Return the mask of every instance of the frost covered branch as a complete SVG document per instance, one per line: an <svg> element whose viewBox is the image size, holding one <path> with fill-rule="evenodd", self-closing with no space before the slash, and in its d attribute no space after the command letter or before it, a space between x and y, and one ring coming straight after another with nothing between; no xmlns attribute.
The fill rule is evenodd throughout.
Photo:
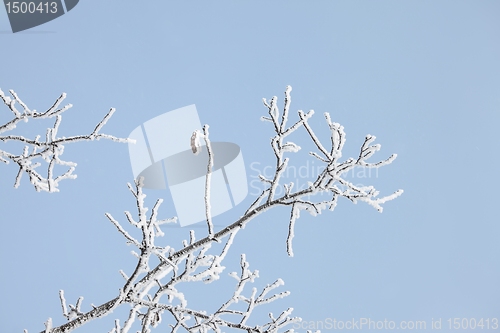
<svg viewBox="0 0 500 333"><path fill-rule="evenodd" d="M205 200L205 204L206 216L208 231L208 236L211 237L213 236L213 225L211 217L210 191L211 178L213 163L213 154L209 137L208 125L204 125L203 130L203 138L205 142L208 154L208 160L206 177L205 192L204 198Z"/></svg>
<svg viewBox="0 0 500 333"><path fill-rule="evenodd" d="M74 306L70 304L69 307L69 312L68 309L64 295L64 291L62 290L61 289L59 293L63 314L67 319L67 320L71 320L79 316L83 315L83 314L80 310L82 300L83 302L83 297L79 297L77 301L75 306Z"/></svg>
<svg viewBox="0 0 500 333"><path fill-rule="evenodd" d="M122 235L128 244L135 246L139 252L131 251L138 263L130 274L120 271L125 281L117 297L85 313L80 311L81 299L68 312L63 293L60 294L63 314L70 322L55 328L46 328L52 333L69 332L91 320L107 315L122 304L129 304L131 309L123 325L117 319L110 333L126 333L133 329L134 323L140 325L142 333L147 333L169 318L171 331L206 332L210 330L221 333L225 326L249 332L277 332L287 325L301 319L290 317L292 308L282 311L276 318L271 312L267 323L252 326L247 324L255 308L287 296L289 291L274 293L275 289L283 285L283 281L279 279L267 286L259 293L255 287L248 294L244 287L258 278L258 271L250 271L246 256L242 253L240 262L241 272L229 274L236 280L236 288L230 297L212 313L190 307L187 297L182 290L185 284L198 282L211 283L218 280L225 268L222 263L238 232L255 217L274 207L281 206L290 206L289 230L286 242L288 255L293 256L292 241L294 234L294 226L303 209L315 216L326 209L333 210L337 204L338 198L343 197L353 202L364 201L382 213L382 204L399 196L403 191L399 190L388 196L378 198L379 192L372 186L357 186L347 180L346 174L357 167L376 168L392 163L397 155L375 163L367 161L381 146L373 143L375 136L367 135L361 147L358 157L341 160L346 137L343 126L332 122L328 113L324 114L330 138L327 146L321 142L308 122L315 112L298 111L298 120L287 128L292 89L288 86L285 92L285 104L280 115L276 96L269 101L263 100L269 115L261 119L273 123L275 134L271 141L271 146L276 159L275 173L271 180L259 175L266 187L240 218L216 233L213 229L210 210L210 178L213 157L208 136L208 125L202 131L195 131L190 139L193 153L198 154L201 148L199 140L203 137L209 154L205 191L205 205L208 229L207 235L197 241L194 230L189 232L189 239L182 242L182 246L177 250L170 246L159 246L155 240L165 234L160 227L166 223L175 223L177 219L158 219L158 213L162 200L157 201L149 214L144 202L145 195L142 190L143 180L139 179L129 187L136 201L137 213L136 219L130 212L125 212L126 221L141 232L142 238L134 238L119 221L106 212L106 216ZM294 190L294 183L280 184L290 159L284 154L299 152L300 146L285 139L302 126L318 150L309 154L324 163L324 169L315 179L311 179L307 188ZM220 243L224 246L217 252L211 248L214 243ZM284 195L278 195L278 186L284 186ZM327 200L317 200L320 194L327 194Z"/></svg>
<svg viewBox="0 0 500 333"><path fill-rule="evenodd" d="M96 126L90 134L67 137L57 137L58 132L62 119L62 113L72 108L71 104L59 107L66 97L65 92L45 112L39 112L30 109L13 90L9 90L12 97L7 96L0 89L0 98L12 113L12 119L0 126L0 141L5 143L10 142L21 143L24 147L21 153L11 153L0 148L0 161L6 164L12 162L18 165L19 169L13 186L18 189L23 174L27 174L36 191L57 192L60 181L66 179L75 179L77 175L73 173L77 165L75 162L65 161L60 158L64 151L65 144L81 141L90 141L102 139L109 139L118 142L129 142L129 139L124 139L99 132L116 110L112 108ZM27 122L31 120L55 118L54 125L46 129L45 139L40 141L41 135L37 135L33 140L20 135L1 135L13 130L22 122ZM39 173L37 168L43 164L35 161L41 159L47 163L47 170ZM67 167L66 171L56 176L55 165ZM16 102L22 107L22 112L16 108Z"/></svg>
<svg viewBox="0 0 500 333"><path fill-rule="evenodd" d="M323 145L310 125L309 120L314 113L313 109L306 113L301 110L298 111L299 120L289 128L285 128L289 112L291 86L288 86L285 92L285 104L281 118L278 122L279 114L277 103L277 98L273 97L269 102L265 99L263 101L268 110L270 117L262 117L262 120L272 122L274 126L275 135L271 140L271 145L277 161L275 174L273 180L266 180L263 175L258 175L264 183L268 184L268 188L264 190L256 201L247 212L257 209L258 204L267 197L267 204L288 205L292 207L289 225L289 231L287 239L287 250L289 255L293 257L292 241L294 234L294 226L296 221L300 216L300 211L305 210L314 216L321 213L326 208L333 211L340 197L344 197L355 203L359 201L364 201L382 213L382 204L394 199L402 194L404 190L398 190L390 195L378 198L379 192L372 186L357 186L348 181L344 176L350 171L357 167L376 168L392 163L398 155L394 154L386 159L375 163L367 162L368 158L381 148L379 144L371 145L375 139L375 136L367 135L357 158L350 158L344 161L340 161L346 138L343 126L330 120L330 113L324 113L326 123L330 132L330 140L328 149ZM284 157L285 153L299 151L300 147L292 142L282 142L285 138L300 127L304 128L319 152L310 152L310 155L324 163L324 169L314 181L310 181L307 189L293 192L293 183L283 184L285 194L279 198L275 199L275 193L284 172L288 165L289 159ZM320 201L312 199L327 193L329 199Z"/></svg>
<svg viewBox="0 0 500 333"><path fill-rule="evenodd" d="M201 247L193 248L183 256L178 257L174 256L177 252L171 246L160 246L155 243L156 238L165 235L160 226L167 223L176 223L176 218L158 219L158 213L162 200L158 200L149 214L144 202L145 196L142 189L143 183L142 178L135 182L135 187L128 185L135 199L137 208L137 218L133 218L130 212L125 212L126 219L131 226L140 230L142 239L135 239L118 220L106 212L106 216L122 235L128 244L136 247L140 253L132 252L137 261L134 269L130 275L120 271L125 280L118 296L114 299L85 313L80 311L82 296L78 300L75 306L71 305L67 306L63 291L59 294L64 317L70 322L58 327L52 328L50 332L69 332L90 320L107 315L121 304L131 304L131 311L122 326L118 319L110 332L125 333L131 331L135 322L139 324L142 332L148 333L169 316L173 333L181 328L191 332L206 332L210 329L220 333L222 328L228 327L249 332L275 332L282 327L301 319L288 317L292 309L284 310L277 319L270 316L272 320L260 326L250 326L246 322L256 307L287 296L290 292L284 292L268 295L273 290L284 284L281 279L268 286L257 296L257 290L253 288L250 296L244 296L243 292L247 283L252 283L258 276L258 271L251 272L244 254L241 258L241 274L229 274L238 281L234 292L227 301L211 314L189 307L187 298L182 290L184 284L196 282L210 283L218 280L225 267L221 264L232 245L239 227L217 240L225 245L216 253L210 253L212 243L207 243ZM189 240L182 241L182 250L196 243L195 231L191 230ZM237 302L244 302L248 304L246 311L235 308ZM150 268L151 262L161 262L154 271Z"/></svg>

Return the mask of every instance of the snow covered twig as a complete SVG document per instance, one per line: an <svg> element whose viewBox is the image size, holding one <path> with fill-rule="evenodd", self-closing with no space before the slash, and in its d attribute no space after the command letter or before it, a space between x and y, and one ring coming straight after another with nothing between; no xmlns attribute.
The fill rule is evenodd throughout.
<svg viewBox="0 0 500 333"><path fill-rule="evenodd" d="M0 162L7 164L11 162L16 163L19 169L13 186L18 189L23 174L27 174L36 191L58 192L59 182L65 179L76 179L74 172L77 164L71 161L65 161L60 158L63 153L66 144L75 142L108 139L118 142L126 143L131 140L116 137L111 135L100 133L102 128L116 111L113 107L96 126L90 134L67 137L57 137L62 119L62 114L71 108L71 104L59 107L66 97L65 93L61 94L50 108L43 112L38 112L29 108L13 90L9 90L12 97L8 96L0 89L0 98L12 113L12 119L0 126L0 142L16 142L25 145L21 153L12 153L0 148ZM45 140L40 140L41 135L37 135L33 140L20 135L10 135L2 134L14 130L20 123L40 119L48 119L55 118L54 125L46 129ZM66 167L66 171L56 176L55 165ZM35 160L44 161L47 165L47 169L40 173L38 168L43 164ZM16 103L22 107L22 112L16 108Z"/></svg>
<svg viewBox="0 0 500 333"><path fill-rule="evenodd" d="M285 93L285 103L280 123L276 95L268 102L265 98L263 101L268 110L270 117L263 117L262 120L272 122L274 126L275 135L271 140L271 145L277 161L273 180L266 180L263 175L258 175L266 186L258 200L259 202L267 197L267 205L286 205L292 207L289 224L289 232L287 238L287 253L293 257L292 241L294 234L294 226L300 215L300 210L305 210L314 216L321 213L324 209L334 210L340 197L346 198L352 202L363 201L374 207L377 211L382 212L383 208L381 205L400 196L404 190L398 190L386 197L378 197L379 193L373 186L357 186L348 181L345 176L350 171L357 167L378 168L390 164L396 159L397 155L393 154L386 159L375 163L366 160L382 147L378 144L372 146L375 136L367 135L357 158L350 158L344 161L340 161L346 138L343 126L337 123L332 122L329 113L323 113L330 133L329 147L325 146L320 140L310 125L309 120L314 113L313 109L306 113L301 110L298 111L299 120L289 128L284 127L288 118L291 87L287 86ZM324 169L316 178L311 180L307 189L292 191L293 183L283 185L286 193L278 199L274 196L290 159L284 157L285 153L298 152L301 147L292 142L284 142L284 138L303 126L319 152L310 152L310 155L324 163ZM331 199L320 201L313 201L317 194L327 194ZM252 205L252 209L258 209L258 205ZM253 212L250 209L247 213Z"/></svg>

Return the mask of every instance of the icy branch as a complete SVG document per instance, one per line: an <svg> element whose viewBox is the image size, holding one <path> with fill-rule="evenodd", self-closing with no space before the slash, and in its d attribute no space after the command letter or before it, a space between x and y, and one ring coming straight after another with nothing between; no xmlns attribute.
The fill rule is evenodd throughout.
<svg viewBox="0 0 500 333"><path fill-rule="evenodd" d="M203 138L205 142L208 154L208 158L205 189L205 194L204 198L205 202L206 218L209 238L213 236L213 227L211 215L210 192L210 186L213 163L213 154L209 137L208 125L203 126Z"/></svg>
<svg viewBox="0 0 500 333"><path fill-rule="evenodd" d="M59 294L63 313L63 316L69 321L81 316L83 314L80 309L81 308L81 304L83 300L83 297L79 297L77 301L75 306L70 304L69 307L69 312L68 309L64 295L64 291L60 290Z"/></svg>
<svg viewBox="0 0 500 333"><path fill-rule="evenodd" d="M0 148L0 161L6 164L10 162L16 163L19 169L13 186L18 189L23 174L27 174L36 191L57 192L60 181L67 179L76 179L74 172L77 165L75 162L65 161L61 159L66 144L81 141L90 141L102 139L108 139L118 142L127 143L130 139L124 139L99 132L116 110L112 108L96 126L90 134L67 137L57 137L62 120L62 114L73 106L69 103L63 107L59 107L66 97L64 92L49 109L40 113L35 110L31 110L19 97L13 90L9 91L13 99L6 95L0 89L0 98L12 113L13 118L0 126L0 134L14 130L22 122L26 122L30 120L55 118L54 125L46 130L45 140L40 141L41 135L36 135L33 140L19 135L0 135L0 141L7 143L14 142L24 144L24 150L20 153L12 153ZM42 164L36 160L47 162L47 170L42 172L38 169ZM55 172L56 165L68 168L63 172ZM24 109L20 112L16 107L16 102Z"/></svg>
<svg viewBox="0 0 500 333"><path fill-rule="evenodd" d="M324 114L327 125L330 132L330 138L329 147L323 144L309 123L314 111L310 111L306 114L302 110L298 111L299 121L289 128L285 128L290 104L290 95L291 87L287 87L285 94L285 104L281 122L276 121L279 117L276 97L272 98L270 102L263 100L270 116L262 119L272 122L274 126L275 135L271 140L271 146L276 158L276 167L273 179L267 179L259 174L260 178L267 186L256 201L246 213L247 214L259 208L258 204L267 196L267 206L278 205L288 205L292 206L287 239L287 251L289 256L293 256L292 241L294 234L294 225L300 214L300 210L306 210L315 216L326 208L332 210L336 207L339 197L344 197L353 202L364 201L382 213L382 204L394 199L402 194L404 190L398 190L391 194L381 198L377 197L379 193L373 186L356 186L344 178L348 172L360 167L377 168L390 164L396 159L396 153L386 159L375 163L366 161L382 148L380 144L371 145L376 138L371 135L367 135L357 158L350 158L344 161L339 161L342 156L342 150L346 141L346 135L342 125L332 122L329 112ZM292 142L283 143L283 139L301 127L304 128L319 152L310 152L310 154L325 164L324 171L315 179L311 179L307 189L291 192L292 185L284 184L285 194L279 198L275 198L276 190L280 184L281 178L289 164L289 158L284 156L285 153L293 153L299 150L300 146ZM330 199L317 201L313 199L326 194Z"/></svg>
<svg viewBox="0 0 500 333"><path fill-rule="evenodd" d="M219 332L228 327L248 332L277 332L287 325L301 320L290 316L293 308L284 309L276 318L271 312L267 323L252 326L247 324L256 307L264 305L289 295L289 291L275 292L284 282L280 279L268 285L259 293L256 288L246 289L260 275L257 270L251 271L245 255L241 255L239 275L235 272L228 274L236 280L236 286L225 302L212 313L190 307L190 302L182 291L182 284L199 282L212 283L218 280L225 268L222 264L239 231L255 217L274 207L288 205L291 209L286 245L288 256L293 256L292 241L294 237L294 227L303 209L315 217L325 209L334 210L340 197L346 198L352 202L363 201L381 212L383 204L401 195L403 191L399 190L385 197L378 197L379 193L373 186L356 185L346 179L348 172L360 167L377 168L392 163L396 157L395 153L379 163L366 161L381 149L379 144L372 144L376 137L367 135L357 158L341 159L346 137L344 127L331 121L329 113L324 114L330 136L329 145L322 143L308 122L314 112L298 111L298 120L288 128L291 86L287 86L285 93L285 100L281 116L275 96L270 101L264 100L269 116L262 119L273 123L275 134L271 141L271 147L276 159L275 173L272 178L259 177L265 186L262 192L239 219L218 232L214 232L210 213L210 177L214 159L209 139L208 126L203 127L203 133L195 131L191 139L191 149L196 155L201 150L200 139L204 139L209 158L207 169L205 189L205 205L208 230L206 235L198 240L192 229L177 251L171 246L161 246L156 243L157 237L165 236L160 225L176 221L176 219L159 219L161 200L157 200L149 214L146 205L142 179L136 180L134 186L128 184L137 208L137 216L125 211L128 227L138 229L142 238L132 236L122 224L106 212L106 216L124 238L127 243L136 247L138 252L132 251L138 261L130 274L119 270L125 281L117 297L85 313L80 311L81 299L68 309L62 291L60 297L64 315L70 322L52 329L50 333L69 332L87 322L106 315L122 304L128 304L132 307L123 325L116 321L112 333L126 333L133 329L133 324L139 321L143 333L149 332L160 324L170 319L171 331L204 332L211 330ZM282 178L290 162L290 157L284 155L299 151L300 146L293 142L283 140L301 127L306 131L317 150L309 153L324 164L324 170L315 178L309 180L307 188L294 190L294 183L282 183ZM24 111L18 111L14 106L17 96L12 100L3 96L4 102L18 118L39 114L20 103ZM60 118L47 134L46 142L53 142L60 122ZM212 247L213 242L223 242L223 248L216 253ZM59 99L47 114L58 113ZM102 126L97 125L92 135L96 135ZM278 195L278 190L283 185L284 195ZM31 156L26 148L22 156Z"/></svg>

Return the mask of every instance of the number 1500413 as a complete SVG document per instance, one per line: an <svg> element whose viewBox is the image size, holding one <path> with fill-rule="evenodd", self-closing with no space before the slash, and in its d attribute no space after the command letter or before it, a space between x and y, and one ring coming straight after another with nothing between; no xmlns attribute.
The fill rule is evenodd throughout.
<svg viewBox="0 0 500 333"><path fill-rule="evenodd" d="M448 318L447 320L449 329L473 329L471 330L478 329L495 329L495 330L499 328L499 322L498 318Z"/></svg>
<svg viewBox="0 0 500 333"><path fill-rule="evenodd" d="M22 13L20 14L51 13L53 14L58 12L58 2L42 2L38 3L21 1L22 2L6 2L5 4L8 14L15 14Z"/></svg>

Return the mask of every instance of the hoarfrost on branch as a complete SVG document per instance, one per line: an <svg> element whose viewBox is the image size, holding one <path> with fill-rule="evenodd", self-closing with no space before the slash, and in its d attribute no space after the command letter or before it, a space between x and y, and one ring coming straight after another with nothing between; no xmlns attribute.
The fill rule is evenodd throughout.
<svg viewBox="0 0 500 333"><path fill-rule="evenodd" d="M171 332L221 332L226 328L252 332L279 332L287 325L302 320L297 317L291 317L292 308L284 309L277 317L269 312L269 320L259 325L248 324L249 318L257 307L287 296L289 291L275 292L285 283L279 278L259 292L255 287L247 291L247 286L260 276L257 270L251 271L245 254L241 254L240 273L233 272L229 274L236 282L234 292L212 313L193 308L179 286L183 284L198 282L210 283L219 279L225 268L222 263L238 232L255 217L274 207L281 206L290 206L289 228L286 244L288 255L293 256L292 240L294 236L294 227L304 209L314 216L326 209L333 210L336 206L339 198L343 197L353 202L363 201L382 213L382 204L401 195L403 191L399 190L385 197L378 197L379 193L373 186L356 186L345 178L346 173L356 167L377 168L392 163L396 157L395 153L384 160L375 163L367 161L381 146L373 143L375 136L367 135L360 149L358 157L341 160L346 137L343 126L332 121L328 113L323 114L331 137L326 146L320 141L309 123L314 112L298 111L298 120L288 127L292 88L288 86L285 92L284 107L280 114L276 96L263 102L269 114L261 119L271 123L275 133L271 140L271 147L276 159L275 173L271 180L259 175L266 187L238 220L216 232L211 221L210 206L210 179L213 160L207 124L202 131L196 130L191 138L192 153L198 154L201 148L208 149L208 158L205 188L205 201L207 220L207 231L205 236L197 241L194 230L189 232L189 240L184 240L178 250L170 246L160 246L154 241L164 235L162 226L169 223L176 223L176 218L158 219L158 212L163 200L158 199L149 214L144 202L143 179L137 179L134 185L127 185L136 201L137 212L135 218L131 212L125 212L126 222L141 232L141 238L134 238L120 221L107 212L105 215L127 242L137 248L138 252L131 251L137 261L134 271L127 273L120 271L125 281L117 297L86 312L81 312L82 296L77 300L76 305L67 306L63 290L59 293L64 316L69 322L52 328L52 319L47 320L45 332L55 333L72 331L90 321L109 314L117 307L126 303L132 306L128 316L123 322L117 319L109 333L126 333L133 330L133 323L139 324L142 333L147 333L165 321L169 322ZM301 146L284 139L300 128L304 128L316 149L309 154L324 163L325 168L316 178L311 180L307 188L294 191L293 183L281 184L281 180L290 160L285 154L297 152ZM54 139L59 119L53 129L48 130L47 149L52 148L52 158L58 161L57 148L62 139ZM16 112L12 102L1 94L5 104L10 105L15 117L13 124L35 114L24 107L24 113ZM75 138L90 139L101 137L112 138L97 133L110 115L89 135ZM58 102L44 114L59 116ZM215 252L211 247L214 242L221 243L223 248ZM314 200L320 193L328 195L326 200ZM23 158L3 154L4 157L17 161ZM278 186L284 186L284 195L278 196ZM21 139L38 147L40 142ZM23 161L21 170L32 172L26 165ZM244 309L235 306L238 302L246 304ZM206 142L204 148L200 144L200 138ZM41 189L53 189L39 185ZM291 328L285 332L294 332Z"/></svg>
<svg viewBox="0 0 500 333"><path fill-rule="evenodd" d="M50 108L43 112L32 110L25 104L13 90L9 90L12 97L7 96L0 88L0 98L12 113L12 119L0 126L0 142L17 142L25 145L22 153L10 153L0 148L0 162L7 164L12 162L18 165L19 169L13 186L18 189L23 174L27 174L36 191L58 192L59 181L66 179L74 179L78 176L73 173L77 164L71 161L65 161L60 158L64 151L65 144L81 141L90 141L104 139L108 139L118 142L129 142L131 139L122 139L111 135L100 133L102 128L112 116L116 109L112 108L96 126L90 134L67 137L57 137L58 131L62 121L62 114L71 108L71 104L60 107L66 97L65 93L61 94ZM22 122L26 122L49 118L55 118L54 125L46 129L45 139L40 141L41 135L37 135L33 140L20 135L5 135L4 133L14 130ZM57 165L68 167L67 171L57 176L53 167ZM39 173L37 168L43 165L36 159L41 159L47 163L47 170ZM16 103L23 107L21 112L16 107Z"/></svg>

